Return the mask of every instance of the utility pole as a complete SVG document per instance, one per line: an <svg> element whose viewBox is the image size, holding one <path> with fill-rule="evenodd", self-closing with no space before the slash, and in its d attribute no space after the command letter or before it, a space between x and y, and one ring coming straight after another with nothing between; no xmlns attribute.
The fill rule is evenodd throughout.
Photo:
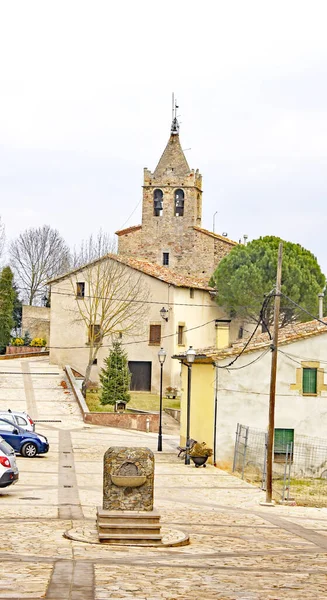
<svg viewBox="0 0 327 600"><path fill-rule="evenodd" d="M282 261L283 245L280 241L278 252L278 258L275 299L274 306L274 325L272 345L271 377L270 382L269 416L267 451L266 488L266 504L272 504L272 474L273 452L275 421L275 401L276 385L277 363L278 336L279 330L280 298L282 267Z"/></svg>

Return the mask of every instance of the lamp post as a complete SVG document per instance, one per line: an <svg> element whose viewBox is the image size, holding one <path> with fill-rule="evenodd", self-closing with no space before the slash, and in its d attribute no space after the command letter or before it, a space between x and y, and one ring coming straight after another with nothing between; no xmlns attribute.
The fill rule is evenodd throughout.
<svg viewBox="0 0 327 600"><path fill-rule="evenodd" d="M166 352L163 348L160 348L159 352L158 353L158 358L160 365L160 399L159 420L158 445L157 449L158 451L162 451L162 394L163 372L163 365L165 361L167 353Z"/></svg>
<svg viewBox="0 0 327 600"><path fill-rule="evenodd" d="M185 465L190 465L190 419L191 397L191 370L196 354L196 353L192 346L190 346L186 353L186 359L188 371L188 376L187 399L187 412L186 435L186 446L185 461Z"/></svg>

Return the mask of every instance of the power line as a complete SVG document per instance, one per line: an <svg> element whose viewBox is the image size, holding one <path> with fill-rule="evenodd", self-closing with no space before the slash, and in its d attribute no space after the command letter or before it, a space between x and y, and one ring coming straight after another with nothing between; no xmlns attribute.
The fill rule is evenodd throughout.
<svg viewBox="0 0 327 600"><path fill-rule="evenodd" d="M227 365L223 366L217 364L215 365L219 368L227 368L227 369L236 362L245 351L247 347L248 347L254 336L263 319L264 312L269 303L270 299L272 295L271 291L270 294L266 296L262 304L260 312L260 316L255 328L250 336L246 342L240 353ZM271 337L270 333L269 331L270 339ZM256 362L257 358L255 361L252 362ZM238 367L241 368L245 368L243 367ZM248 363L251 364L253 363Z"/></svg>
<svg viewBox="0 0 327 600"><path fill-rule="evenodd" d="M287 296L287 295L282 292L280 292L280 295L283 296L289 300L292 304L296 306L302 311L309 315L312 319L317 321L321 323L327 327L327 322L324 321L318 317L317 317L311 313L306 309Z"/></svg>

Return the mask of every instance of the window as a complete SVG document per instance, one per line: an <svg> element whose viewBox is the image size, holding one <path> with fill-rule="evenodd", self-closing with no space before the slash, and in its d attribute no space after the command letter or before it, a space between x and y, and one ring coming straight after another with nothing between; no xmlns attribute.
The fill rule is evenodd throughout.
<svg viewBox="0 0 327 600"><path fill-rule="evenodd" d="M178 325L178 345L184 345L184 332L185 326L183 325Z"/></svg>
<svg viewBox="0 0 327 600"><path fill-rule="evenodd" d="M190 298L192 298L193 300L194 296L194 289L192 288L190 288Z"/></svg>
<svg viewBox="0 0 327 600"><path fill-rule="evenodd" d="M76 287L76 296L80 298L84 298L85 294L85 283L83 282L77 282Z"/></svg>
<svg viewBox="0 0 327 600"><path fill-rule="evenodd" d="M16 416L16 418L18 425L24 428L28 425L27 421L22 417L18 416Z"/></svg>
<svg viewBox="0 0 327 600"><path fill-rule="evenodd" d="M169 264L169 253L167 252L163 252L163 263L161 263L165 266L168 266Z"/></svg>
<svg viewBox="0 0 327 600"><path fill-rule="evenodd" d="M98 361L98 359L96 358L94 359L92 364L95 365L97 365Z"/></svg>
<svg viewBox="0 0 327 600"><path fill-rule="evenodd" d="M284 462L286 457L287 451L289 457L291 453L291 458L293 458L294 436L294 429L278 429L280 428L274 430L274 462Z"/></svg>
<svg viewBox="0 0 327 600"><path fill-rule="evenodd" d="M175 216L183 216L184 214L184 191L181 189L179 189L175 191Z"/></svg>
<svg viewBox="0 0 327 600"><path fill-rule="evenodd" d="M154 213L154 216L158 217L162 216L163 212L163 194L162 190L158 189L155 189L153 195Z"/></svg>
<svg viewBox="0 0 327 600"><path fill-rule="evenodd" d="M317 394L317 369L315 368L303 368L302 375L302 393L305 394L313 395Z"/></svg>
<svg viewBox="0 0 327 600"><path fill-rule="evenodd" d="M151 326L150 324L149 337L149 344L156 345L160 345L161 337L161 325L157 325L153 324Z"/></svg>
<svg viewBox="0 0 327 600"><path fill-rule="evenodd" d="M101 330L100 325L96 324L89 326L88 342L91 343L92 340L95 343L99 343L101 340Z"/></svg>

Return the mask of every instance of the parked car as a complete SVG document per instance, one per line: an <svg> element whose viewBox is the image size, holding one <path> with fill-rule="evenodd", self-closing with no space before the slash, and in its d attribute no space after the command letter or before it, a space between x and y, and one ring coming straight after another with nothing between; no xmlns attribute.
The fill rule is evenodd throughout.
<svg viewBox="0 0 327 600"><path fill-rule="evenodd" d="M28 431L35 431L35 424L31 417L25 412L18 412L8 409L8 411L0 411L0 417L12 422L17 425Z"/></svg>
<svg viewBox="0 0 327 600"><path fill-rule="evenodd" d="M19 477L19 473L13 448L2 438L0 436L0 488L4 488L9 486L17 482Z"/></svg>
<svg viewBox="0 0 327 600"><path fill-rule="evenodd" d="M48 452L49 448L49 444L47 438L44 436L35 432L27 431L17 425L14 425L9 421L0 417L0 435L15 451L25 457L34 457L38 454L43 454Z"/></svg>

